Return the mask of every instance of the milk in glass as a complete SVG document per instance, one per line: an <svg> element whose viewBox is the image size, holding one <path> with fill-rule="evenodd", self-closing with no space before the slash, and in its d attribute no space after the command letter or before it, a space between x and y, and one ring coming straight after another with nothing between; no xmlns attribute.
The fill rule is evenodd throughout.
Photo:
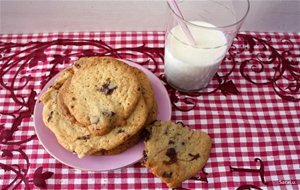
<svg viewBox="0 0 300 190"><path fill-rule="evenodd" d="M165 72L168 83L173 86L184 91L194 91L202 89L206 87L217 71L220 63L224 57L227 51L228 43L223 32L214 28L212 24L200 21L192 21L191 23L198 26L188 28L196 42L196 45L192 45L179 25L178 25L171 29L166 38L165 57Z"/></svg>

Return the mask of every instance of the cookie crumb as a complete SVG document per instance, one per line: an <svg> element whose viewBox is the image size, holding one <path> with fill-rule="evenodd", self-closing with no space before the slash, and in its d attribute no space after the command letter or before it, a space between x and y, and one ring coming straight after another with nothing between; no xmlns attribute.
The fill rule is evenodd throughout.
<svg viewBox="0 0 300 190"><path fill-rule="evenodd" d="M198 159L200 157L199 153L198 153L194 155L190 153L188 155L192 157L190 161Z"/></svg>

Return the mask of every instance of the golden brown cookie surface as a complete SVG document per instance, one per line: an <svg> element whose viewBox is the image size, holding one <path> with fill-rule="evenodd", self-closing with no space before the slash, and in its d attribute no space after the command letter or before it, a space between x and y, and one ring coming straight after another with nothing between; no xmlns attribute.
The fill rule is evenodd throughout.
<svg viewBox="0 0 300 190"><path fill-rule="evenodd" d="M149 114L146 124L149 124L156 120L158 112L153 89L150 81L145 73L137 68L135 68L135 73L140 83L142 96L144 97L145 101L149 111Z"/></svg>
<svg viewBox="0 0 300 190"><path fill-rule="evenodd" d="M112 155L119 154L127 150L135 145L140 142L141 138L142 140L141 132L138 132L138 133L129 138L129 139L118 146L110 150L105 150L103 149L95 153L95 155Z"/></svg>
<svg viewBox="0 0 300 190"><path fill-rule="evenodd" d="M68 70L64 72L63 71L61 76L59 76L55 83L42 95L41 100L44 105L43 112L43 120L45 124L55 135L59 143L66 149L77 154L80 158L88 155L93 154L100 150L111 150L117 147L135 135L143 128L147 118L148 114L148 109L145 102L143 96L140 97L136 106L132 113L128 118L125 124L121 126L113 128L110 132L104 135L100 136L94 134L89 131L88 128L77 125L72 123L58 111L58 107L57 98L59 89L63 86L64 82L68 80L72 73L67 72Z"/></svg>
<svg viewBox="0 0 300 190"><path fill-rule="evenodd" d="M132 113L137 105L141 96L140 84L135 74L134 68L116 59L108 57L85 57L78 60L73 67L74 74L63 86L59 93L59 101L58 102L63 114L73 123L76 121L80 125L87 126L92 133L96 135L103 135L107 133L117 126L124 125L129 117Z"/></svg>
<svg viewBox="0 0 300 190"><path fill-rule="evenodd" d="M171 188L175 188L180 186L181 182L192 177L203 168L209 157L212 144L209 136L204 132L192 130L185 126L179 123L175 123L168 121L157 121L152 125L146 127L146 133L144 159L143 164L154 174L159 177Z"/></svg>

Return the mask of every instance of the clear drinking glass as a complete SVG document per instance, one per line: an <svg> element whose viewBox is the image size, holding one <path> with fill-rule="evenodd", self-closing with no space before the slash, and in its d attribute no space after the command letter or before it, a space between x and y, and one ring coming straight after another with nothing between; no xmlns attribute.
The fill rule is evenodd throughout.
<svg viewBox="0 0 300 190"><path fill-rule="evenodd" d="M168 83L175 88L181 91L189 92L196 91L206 88L218 69L220 64L231 45L233 40L245 19L250 7L249 0L182 0L177 2L183 16L183 19L169 2L168 4L170 17L167 25L165 45L165 55L164 59L165 65L165 75ZM187 27L194 41L191 41L184 29L183 25Z"/></svg>

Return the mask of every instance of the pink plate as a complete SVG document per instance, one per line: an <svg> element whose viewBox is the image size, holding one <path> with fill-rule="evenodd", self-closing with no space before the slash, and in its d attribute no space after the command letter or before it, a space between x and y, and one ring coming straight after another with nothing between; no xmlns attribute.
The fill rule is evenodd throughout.
<svg viewBox="0 0 300 190"><path fill-rule="evenodd" d="M74 154L64 149L57 141L55 136L44 124L42 118L42 114L43 104L38 101L37 100L34 111L34 116L35 130L39 140L49 154L62 163L71 167L83 170L96 171L103 171L116 169L127 166L134 163L138 162L142 157L144 147L144 143L142 141L136 145L121 154L108 156L87 156L81 159L80 159ZM147 75L150 80L155 94L155 98L157 103L159 112L158 115L158 120L171 120L171 105L168 93L160 80L151 72L142 66L135 63L123 60L124 62L141 70ZM41 93L45 92L54 81L57 75L48 82L42 90Z"/></svg>

